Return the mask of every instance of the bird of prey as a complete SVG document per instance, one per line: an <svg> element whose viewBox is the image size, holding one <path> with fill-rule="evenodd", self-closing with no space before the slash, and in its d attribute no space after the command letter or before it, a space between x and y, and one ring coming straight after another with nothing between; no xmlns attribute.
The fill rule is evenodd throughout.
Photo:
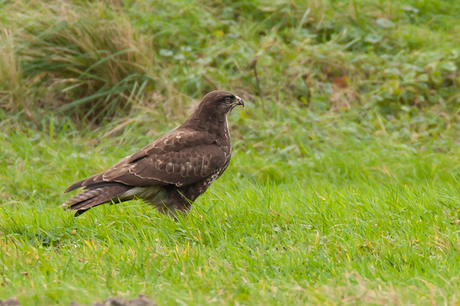
<svg viewBox="0 0 460 306"><path fill-rule="evenodd" d="M152 205L163 213L176 215L176 211L182 212L190 210L192 204L199 196L205 192L212 182L219 178L229 165L232 151L228 126L227 116L236 105L244 105L244 101L237 96L227 91L210 91L202 100L191 116L184 121L177 129L159 138L136 153L122 159L116 164L104 172L80 181L67 188L66 193L82 187L82 192L63 203L62 207L70 208L77 216L96 206L107 203L128 201L138 198Z"/></svg>

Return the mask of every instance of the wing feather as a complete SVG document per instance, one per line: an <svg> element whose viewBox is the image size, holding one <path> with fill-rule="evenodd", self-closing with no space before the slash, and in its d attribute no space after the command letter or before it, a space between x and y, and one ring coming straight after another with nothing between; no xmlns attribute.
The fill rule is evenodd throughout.
<svg viewBox="0 0 460 306"><path fill-rule="evenodd" d="M76 183L69 187L66 192L83 187L87 187L104 182L118 182L130 186L136 186L143 187L169 185L173 184L177 186L182 186L194 183L212 174L223 166L229 160L225 151L216 143L216 139L209 134L190 130L176 130L164 136L130 156L124 158L105 172L91 177Z"/></svg>

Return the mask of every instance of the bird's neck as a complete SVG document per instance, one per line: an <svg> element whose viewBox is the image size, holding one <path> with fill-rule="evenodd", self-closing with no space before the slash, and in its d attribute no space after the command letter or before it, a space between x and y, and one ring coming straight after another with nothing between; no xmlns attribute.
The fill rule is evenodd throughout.
<svg viewBox="0 0 460 306"><path fill-rule="evenodd" d="M229 138L227 114L207 113L196 111L180 126L186 128L192 128L197 130L206 131L211 134L215 134L216 136L225 138Z"/></svg>

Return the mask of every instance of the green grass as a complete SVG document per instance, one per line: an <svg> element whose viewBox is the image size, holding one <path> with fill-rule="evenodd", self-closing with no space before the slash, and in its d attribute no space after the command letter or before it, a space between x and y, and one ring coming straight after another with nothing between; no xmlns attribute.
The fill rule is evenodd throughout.
<svg viewBox="0 0 460 306"><path fill-rule="evenodd" d="M405 140L394 134L394 126L377 115L366 119L350 114L317 116L305 109L267 110L280 120L275 122L254 120L242 116L256 111L256 106L250 104L246 111L231 116L233 134L237 136L232 164L226 172L195 205L188 217L175 221L159 214L147 205L135 202L99 207L76 219L57 206L67 198L62 192L72 182L105 169L125 155L134 151L168 129L155 129L153 134L146 136L147 124L139 122L111 137L99 137L112 130L111 124L79 135L71 126L62 131L68 121L52 119L38 133L19 118L16 128L0 133L2 152L0 170L2 203L0 213L0 259L2 263L0 297L16 296L27 305L68 305L72 299L84 303L114 295L129 297L142 293L152 297L160 304L313 304L373 304L458 304L460 258L458 186L460 148L457 141L460 129L454 121L449 134L440 117L433 117L431 127L424 128L427 133L438 137L418 135L413 129ZM300 120L302 128L293 128ZM409 127L411 122L398 122Z"/></svg>
<svg viewBox="0 0 460 306"><path fill-rule="evenodd" d="M0 229L0 300L14 295L25 305L69 305L72 300L84 305L114 295L129 298L145 293L160 305L342 305L413 305L460 305L460 213L458 179L460 175L460 115L459 2L447 0L425 1L418 0L228 1L77 1L0 1ZM247 106L229 116L234 152L230 167L194 205L190 214L176 221L161 215L147 205L134 201L118 205L98 207L76 219L58 206L70 197L62 193L70 184L101 171L179 125L205 93L218 87L244 96Z"/></svg>

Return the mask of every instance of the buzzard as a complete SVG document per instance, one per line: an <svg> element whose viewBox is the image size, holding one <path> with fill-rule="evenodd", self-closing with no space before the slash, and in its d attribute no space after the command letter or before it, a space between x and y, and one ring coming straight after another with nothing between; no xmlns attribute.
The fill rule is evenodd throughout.
<svg viewBox="0 0 460 306"><path fill-rule="evenodd" d="M219 178L229 165L232 151L228 126L227 116L236 105L244 105L244 101L237 96L227 91L211 91L205 95L193 114L175 130L159 138L136 153L122 159L116 164L104 172L80 181L67 188L66 193L82 187L83 192L74 196L61 205L71 209L78 216L96 206L107 203L128 201L138 198L152 205L161 212L175 215L177 211L188 211L195 200L206 191L212 182Z"/></svg>

